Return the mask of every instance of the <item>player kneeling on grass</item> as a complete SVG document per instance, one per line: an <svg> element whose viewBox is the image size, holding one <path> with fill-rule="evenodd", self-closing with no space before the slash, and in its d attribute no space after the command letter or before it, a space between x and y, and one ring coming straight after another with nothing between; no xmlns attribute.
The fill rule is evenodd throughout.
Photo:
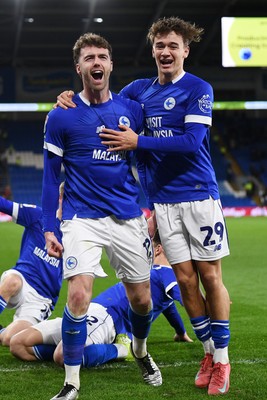
<svg viewBox="0 0 267 400"><path fill-rule="evenodd" d="M130 323L128 315L129 304L123 284L119 282L93 299L88 309L87 316L87 337L83 359L83 366L89 368L114 360L122 359L127 360L133 359L130 351L131 333ZM162 312L175 331L174 341L193 342L187 334L182 320L175 305L174 299L182 304L180 292L173 270L169 265L160 242L158 234L153 239L155 257L153 269L151 271L151 289L154 308L154 321ZM53 360L60 365L63 365L63 357L61 337L61 325L62 317L51 320L45 321L14 336L11 341L10 348L12 354L19 358L27 361L44 360Z"/></svg>
<svg viewBox="0 0 267 400"><path fill-rule="evenodd" d="M4 327L0 324L0 345L9 346L11 337L15 334L23 330L48 318L51 314L57 301L62 283L62 260L57 258L48 256L46 248L45 240L42 229L42 224L43 212L41 208L35 205L23 204L15 203L0 196L0 211L12 217L13 222L23 226L25 228L23 233L19 258L16 263L16 265L2 274L0 284L0 315L6 308L15 310L13 320L8 326ZM63 182L60 187L59 207L57 213L57 217L56 232L57 238L61 241L60 223L62 210Z"/></svg>

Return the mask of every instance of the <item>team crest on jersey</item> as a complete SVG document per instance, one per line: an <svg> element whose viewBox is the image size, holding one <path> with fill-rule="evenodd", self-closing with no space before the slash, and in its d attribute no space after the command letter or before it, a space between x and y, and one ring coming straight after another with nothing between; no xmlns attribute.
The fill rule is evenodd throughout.
<svg viewBox="0 0 267 400"><path fill-rule="evenodd" d="M128 127L130 127L130 119L129 121L128 117L124 116L121 116L119 119L119 123L120 125L124 125Z"/></svg>
<svg viewBox="0 0 267 400"><path fill-rule="evenodd" d="M173 109L176 103L175 99L172 97L170 97L166 99L164 103L164 108L167 110L169 110Z"/></svg>
<svg viewBox="0 0 267 400"><path fill-rule="evenodd" d="M201 99L198 100L200 110L204 113L209 113L212 109L212 103L208 94L204 95L203 95Z"/></svg>
<svg viewBox="0 0 267 400"><path fill-rule="evenodd" d="M76 258L72 256L71 256L67 258L65 264L65 265L68 270L72 270L76 268L74 267L76 267L78 263Z"/></svg>

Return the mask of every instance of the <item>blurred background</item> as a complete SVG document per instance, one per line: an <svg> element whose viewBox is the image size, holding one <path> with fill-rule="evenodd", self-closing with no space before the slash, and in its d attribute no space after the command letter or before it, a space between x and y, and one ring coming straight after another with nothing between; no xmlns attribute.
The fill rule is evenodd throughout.
<svg viewBox="0 0 267 400"><path fill-rule="evenodd" d="M267 27L266 0L149 0L0 0L0 195L19 202L41 204L43 126L46 114L60 92L67 89L80 90L80 82L74 69L72 58L72 48L79 35L89 31L101 34L109 40L113 48L114 69L111 80L111 88L115 93L135 78L156 76L156 69L151 54L151 49L146 40L147 31L151 24L160 17L178 16L205 29L201 43L191 45L190 55L185 64L186 70L210 82L214 88L215 100L211 133L211 151L221 195L222 203L227 215L267 215ZM145 207L144 199L141 194L141 206Z"/></svg>

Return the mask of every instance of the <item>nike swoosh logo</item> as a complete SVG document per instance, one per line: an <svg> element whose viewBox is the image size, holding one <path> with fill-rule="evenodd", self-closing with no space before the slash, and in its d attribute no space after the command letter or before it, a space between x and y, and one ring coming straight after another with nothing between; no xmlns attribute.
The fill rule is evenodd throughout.
<svg viewBox="0 0 267 400"><path fill-rule="evenodd" d="M228 377L225 382L223 387L218 389L220 393L225 393L228 383Z"/></svg>
<svg viewBox="0 0 267 400"><path fill-rule="evenodd" d="M74 331L66 331L65 333L73 335L76 335L80 333L80 331L76 331L72 330Z"/></svg>

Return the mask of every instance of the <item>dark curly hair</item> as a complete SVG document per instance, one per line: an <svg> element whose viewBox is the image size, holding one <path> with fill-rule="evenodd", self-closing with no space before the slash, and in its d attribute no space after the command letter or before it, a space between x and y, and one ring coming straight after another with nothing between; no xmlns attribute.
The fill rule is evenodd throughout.
<svg viewBox="0 0 267 400"><path fill-rule="evenodd" d="M155 38L158 34L168 34L173 31L178 35L181 35L185 44L188 45L192 42L198 42L201 40L201 36L204 32L203 28L198 27L193 23L188 22L178 17L163 17L158 20L152 24L147 35L147 40L153 45Z"/></svg>

